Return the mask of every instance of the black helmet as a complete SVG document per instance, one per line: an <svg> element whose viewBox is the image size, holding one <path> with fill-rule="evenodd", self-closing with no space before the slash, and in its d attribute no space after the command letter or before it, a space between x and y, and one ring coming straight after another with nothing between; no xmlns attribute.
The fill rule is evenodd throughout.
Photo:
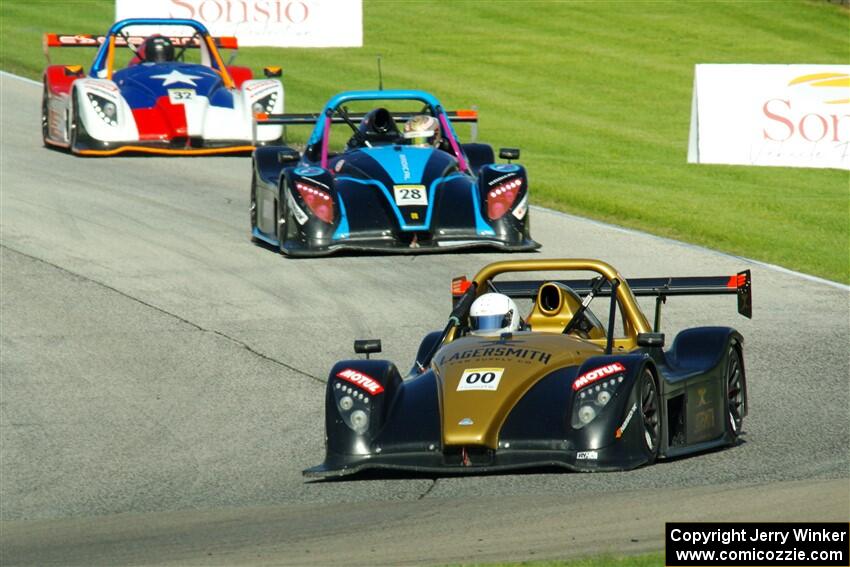
<svg viewBox="0 0 850 567"><path fill-rule="evenodd" d="M139 57L144 61L159 63L173 61L175 56L174 47L170 39L160 35L155 35L146 39L143 43L138 52Z"/></svg>

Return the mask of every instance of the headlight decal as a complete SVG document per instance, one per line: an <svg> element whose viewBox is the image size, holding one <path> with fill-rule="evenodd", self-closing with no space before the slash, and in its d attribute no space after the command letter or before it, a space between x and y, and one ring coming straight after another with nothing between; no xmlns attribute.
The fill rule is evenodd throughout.
<svg viewBox="0 0 850 567"><path fill-rule="evenodd" d="M278 98L278 92L274 92L257 100L252 103L252 112L254 115L259 114L272 114Z"/></svg>
<svg viewBox="0 0 850 567"><path fill-rule="evenodd" d="M111 126L117 126L117 107L115 103L103 97L89 93L87 93L88 100L97 115L107 124Z"/></svg>
<svg viewBox="0 0 850 567"><path fill-rule="evenodd" d="M330 194L326 191L307 183L296 181L294 184L297 191L313 215L322 221L329 224L333 224L334 216L334 203Z"/></svg>
<svg viewBox="0 0 850 567"><path fill-rule="evenodd" d="M341 416L348 427L358 434L362 435L368 431L371 419L372 397L383 393L384 389L379 381L364 373L347 367L336 374L337 379L334 384L334 397Z"/></svg>
<svg viewBox="0 0 850 567"><path fill-rule="evenodd" d="M488 217L492 220L497 220L505 215L514 203L519 193L523 183L522 178L518 177L513 177L489 189L487 196L487 211Z"/></svg>
<svg viewBox="0 0 850 567"><path fill-rule="evenodd" d="M615 363L586 372L578 377L573 384L573 389L578 390L574 396L571 424L573 428L580 429L592 422L601 412L614 396L618 387L624 380L625 367L619 363Z"/></svg>

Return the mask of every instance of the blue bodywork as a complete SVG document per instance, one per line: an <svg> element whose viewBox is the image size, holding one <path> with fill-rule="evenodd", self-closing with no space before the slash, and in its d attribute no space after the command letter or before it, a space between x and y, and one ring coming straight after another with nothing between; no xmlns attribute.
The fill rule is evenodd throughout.
<svg viewBox="0 0 850 567"><path fill-rule="evenodd" d="M515 164L471 163L457 137L448 115L434 95L418 90L345 91L331 98L316 117L313 129L300 160L294 167L280 166L274 147L256 150L254 159L259 198L255 194L255 219L252 226L252 237L297 255L327 254L340 247L365 250L425 251L448 246L494 246L511 250L532 250L540 246L528 236L526 210L515 216L508 214L494 220L486 216L487 181L515 180L522 188L514 203L527 202L525 169ZM356 134L342 153L334 154L328 151L328 125L343 121L337 110L353 101L415 101L423 104L423 112L438 119L444 141L436 147L410 146L395 128L413 113L400 113L389 132L389 137L367 145ZM335 205L333 226L316 218L294 187L300 182L330 195ZM296 206L309 220L296 222L283 218L273 225L269 224L268 194L274 195L275 211ZM398 196L407 186L421 187L427 197L427 204L399 203ZM290 123L284 114L279 124L304 124L304 115L292 115ZM356 115L362 130L371 113ZM282 243L278 233L285 224L287 233Z"/></svg>
<svg viewBox="0 0 850 567"><path fill-rule="evenodd" d="M208 67L197 64L168 62L170 63L143 63L113 72L113 79L120 89L122 95L131 108L149 108L154 106L158 98L168 95L169 89L182 88L190 88L200 95L208 97L211 106L234 108L233 95L224 86L220 75ZM175 70L190 78L185 81L172 82L166 86L167 79L163 78Z"/></svg>

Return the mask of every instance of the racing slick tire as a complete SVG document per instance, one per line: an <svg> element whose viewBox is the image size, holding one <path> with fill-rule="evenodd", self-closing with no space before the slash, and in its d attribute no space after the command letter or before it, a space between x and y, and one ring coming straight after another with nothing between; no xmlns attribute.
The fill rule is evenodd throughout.
<svg viewBox="0 0 850 567"><path fill-rule="evenodd" d="M256 174L253 174L252 177L250 195L250 206L249 210L251 229L251 242L258 245L262 242L253 235L258 227L257 218L257 196L256 198L257 185Z"/></svg>
<svg viewBox="0 0 850 567"><path fill-rule="evenodd" d="M44 146L49 146L48 140L49 134L49 106L48 89L46 85L44 87L42 100L41 113L42 137Z"/></svg>
<svg viewBox="0 0 850 567"><path fill-rule="evenodd" d="M279 253L286 254L285 245L287 234L288 225L291 221L288 210L286 196L286 185L282 182L280 186L276 209L276 236L277 234Z"/></svg>
<svg viewBox="0 0 850 567"><path fill-rule="evenodd" d="M72 93L71 108L71 114L69 122L69 150L76 155L82 149L79 142L86 140L88 136L79 113L76 91Z"/></svg>
<svg viewBox="0 0 850 567"><path fill-rule="evenodd" d="M640 415L643 428L642 443L647 457L646 464L650 465L654 463L658 455L661 439L662 430L660 404L660 395L656 380L651 370L646 367L642 370L638 385L640 398Z"/></svg>
<svg viewBox="0 0 850 567"><path fill-rule="evenodd" d="M725 375L726 410L726 429L730 444L734 445L737 441L741 431L745 409L745 378L741 354L737 343L733 341L728 348L728 358Z"/></svg>

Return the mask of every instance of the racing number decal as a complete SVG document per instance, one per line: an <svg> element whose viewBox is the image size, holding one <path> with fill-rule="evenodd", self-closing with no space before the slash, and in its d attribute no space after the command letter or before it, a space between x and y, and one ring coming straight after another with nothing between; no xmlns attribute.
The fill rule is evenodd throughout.
<svg viewBox="0 0 850 567"><path fill-rule="evenodd" d="M496 391L504 370L503 368L476 368L464 370L457 387L457 391L475 390Z"/></svg>
<svg viewBox="0 0 850 567"><path fill-rule="evenodd" d="M398 206L409 206L413 205L420 206L428 206L428 197L425 185L395 185L394 188L395 201Z"/></svg>
<svg viewBox="0 0 850 567"><path fill-rule="evenodd" d="M182 104L195 98L195 90L191 89L168 89L170 104Z"/></svg>

